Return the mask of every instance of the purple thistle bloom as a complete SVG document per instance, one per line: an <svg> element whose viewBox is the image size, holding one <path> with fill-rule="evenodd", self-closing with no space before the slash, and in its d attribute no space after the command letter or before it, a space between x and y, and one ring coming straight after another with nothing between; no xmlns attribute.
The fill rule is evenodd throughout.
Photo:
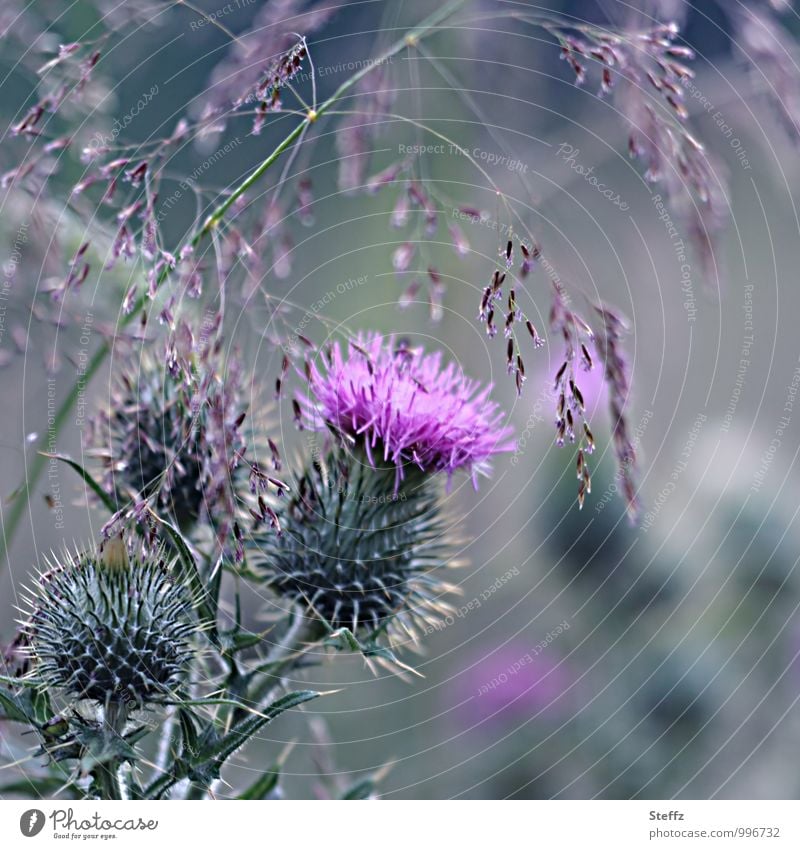
<svg viewBox="0 0 800 849"><path fill-rule="evenodd" d="M382 453L383 460L397 465L397 483L405 476L403 468L408 462L427 472L447 471L448 479L457 468L468 469L477 488L477 474L486 474L493 454L513 450L512 429L502 424L503 415L496 403L489 399L491 386L484 387L465 376L455 363L443 365L440 353L427 354L392 336L386 338L372 332L351 339L345 352L338 343L332 346L327 361L312 363L309 376L311 395L303 400L306 423L319 430L324 423L355 439L362 438L369 463L375 467L374 453Z"/></svg>
<svg viewBox="0 0 800 849"><path fill-rule="evenodd" d="M549 651L538 655L532 652L530 645L517 642L486 655L478 655L470 660L458 682L456 694L461 703L460 711L465 721L471 725L492 726L523 722L534 717L541 719L563 717L571 708L570 691L574 685L574 676L561 657L555 656Z"/></svg>

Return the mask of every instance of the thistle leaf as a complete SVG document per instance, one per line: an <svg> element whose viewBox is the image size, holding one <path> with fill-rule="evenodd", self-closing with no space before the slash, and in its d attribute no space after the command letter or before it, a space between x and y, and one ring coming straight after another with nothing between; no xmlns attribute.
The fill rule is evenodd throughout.
<svg viewBox="0 0 800 849"><path fill-rule="evenodd" d="M51 718L53 714L49 699L45 691L38 685L36 689L28 689L16 694L4 688L0 688L0 706L4 712L4 719L35 725L41 725Z"/></svg>
<svg viewBox="0 0 800 849"><path fill-rule="evenodd" d="M58 798L80 798L83 794L73 785L65 782L65 778L46 776L42 777L26 777L19 780L0 785L0 796L4 797L17 793L27 799L39 798L44 799L50 798L58 794Z"/></svg>
<svg viewBox="0 0 800 849"><path fill-rule="evenodd" d="M32 677L25 677L19 678L0 675L0 683L14 687L27 688L41 688L45 682Z"/></svg>
<svg viewBox="0 0 800 849"><path fill-rule="evenodd" d="M55 453L39 452L42 457L57 460L64 463L74 470L82 477L84 481L109 511L113 514L117 512L119 508L112 498L86 470L82 465L67 455Z"/></svg>
<svg viewBox="0 0 800 849"><path fill-rule="evenodd" d="M0 689L0 706L4 712L1 718L22 723L31 723L33 720L32 714L26 711L26 707L21 699L10 692Z"/></svg>
<svg viewBox="0 0 800 849"><path fill-rule="evenodd" d="M352 785L340 798L343 800L362 800L370 798L376 789L376 781L372 778L367 778Z"/></svg>
<svg viewBox="0 0 800 849"><path fill-rule="evenodd" d="M177 551L183 570L179 577L187 582L197 606L201 619L209 624L209 637L216 646L219 642L216 620L216 607L199 573L195 560L187 543L180 531L172 524L158 516L153 510L150 514L158 524L164 528Z"/></svg>
<svg viewBox="0 0 800 849"><path fill-rule="evenodd" d="M318 697L323 694L317 691L305 690L291 692L273 702L262 712L256 715L250 715L232 727L228 733L202 751L201 755L204 760L214 760L219 766L264 726L282 713Z"/></svg>
<svg viewBox="0 0 800 849"><path fill-rule="evenodd" d="M321 696L322 692L306 690L291 692L273 702L262 711L255 711L251 708L247 708L251 713L222 736L215 733L213 726L209 726L198 739L196 756L192 758L183 757L175 762L170 770L156 779L141 792L144 799L159 799L172 787L184 778L191 778L195 783L207 784L219 777L220 770L228 758L232 755L263 727L285 711ZM201 702L230 703L229 700L195 700Z"/></svg>
<svg viewBox="0 0 800 849"><path fill-rule="evenodd" d="M259 778L246 790L236 798L240 800L262 800L266 798L275 790L278 785L280 777L279 765L275 764Z"/></svg>
<svg viewBox="0 0 800 849"><path fill-rule="evenodd" d="M243 800L259 800L267 798L277 790L284 765L290 753L294 747L294 742L290 742L285 747L276 760L251 786L236 798Z"/></svg>
<svg viewBox="0 0 800 849"><path fill-rule="evenodd" d="M98 766L108 763L124 760L133 762L136 758L136 753L133 747L121 736L111 736L104 730L88 726L78 726L75 735L85 749L80 765L81 771L88 773Z"/></svg>
<svg viewBox="0 0 800 849"><path fill-rule="evenodd" d="M189 759L196 757L199 747L199 741L194 719L190 711L182 709L178 709L178 717L181 729L183 745L183 757Z"/></svg>

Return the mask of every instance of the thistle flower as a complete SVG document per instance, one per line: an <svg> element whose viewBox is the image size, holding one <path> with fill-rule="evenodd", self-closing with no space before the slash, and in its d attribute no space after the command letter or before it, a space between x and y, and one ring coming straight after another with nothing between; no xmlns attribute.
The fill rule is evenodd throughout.
<svg viewBox="0 0 800 849"><path fill-rule="evenodd" d="M301 605L333 629L348 627L353 633L372 638L385 631L401 629L413 635L415 625L423 626L436 622L451 609L440 597L452 588L430 574L449 557L446 524L440 515L438 486L431 477L418 469L411 470L401 490L395 488L395 471L371 469L362 453L349 454L333 449L320 461L315 460L296 478L292 497L280 503L276 516L282 533L254 533L256 549L253 560L276 595Z"/></svg>
<svg viewBox="0 0 800 849"><path fill-rule="evenodd" d="M204 516L214 521L220 538L227 536L236 508L240 461L247 445L242 429L247 410L242 384L243 369L235 355L224 360L220 341L196 340L188 326L182 322L168 346L156 354L144 349L136 360L130 355L122 361L111 392L110 407L94 418L89 440L107 465L104 486L113 499L122 494L132 499L152 499L183 527L188 527Z"/></svg>
<svg viewBox="0 0 800 849"><path fill-rule="evenodd" d="M101 549L75 554L65 553L49 570L40 575L32 590L28 614L22 629L28 644L35 675L52 687L60 688L76 699L89 699L104 705L115 703L137 708L174 692L180 684L191 652L188 639L196 626L191 621L191 601L181 585L174 581L162 550L136 553L129 561L125 547L113 557Z"/></svg>
<svg viewBox="0 0 800 849"><path fill-rule="evenodd" d="M570 707L570 690L575 684L575 679L563 658L556 656L551 648L540 654L531 651L530 645L522 641L516 641L487 655L485 651L468 658L462 675L456 683L456 694L459 704L458 713L470 727L486 723L485 731L523 722L534 716L538 722L563 718Z"/></svg>
<svg viewBox="0 0 800 849"><path fill-rule="evenodd" d="M443 366L440 353L427 354L392 336L385 339L374 333L360 336L349 342L346 351L337 343L330 349L328 362L311 362L308 372L311 394L302 400L306 424L317 430L326 424L363 447L369 462L374 468L381 459L395 466L396 486L404 477L409 466L428 472L446 471L449 478L457 468L464 468L470 473L476 487L478 474L487 472L489 461L494 454L512 450L511 428L503 426L501 410L489 397L491 386L485 387L466 377L454 362Z"/></svg>

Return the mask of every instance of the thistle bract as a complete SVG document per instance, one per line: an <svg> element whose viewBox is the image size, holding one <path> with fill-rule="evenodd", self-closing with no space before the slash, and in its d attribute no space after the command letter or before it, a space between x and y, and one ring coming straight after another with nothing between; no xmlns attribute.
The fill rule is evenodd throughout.
<svg viewBox="0 0 800 849"><path fill-rule="evenodd" d="M278 513L281 531L254 535L257 551L255 558L267 582L279 596L302 605L333 629L346 627L361 635L372 636L398 625L413 634L414 626L437 621L451 610L441 597L452 588L431 573L448 558L447 526L440 513L438 487L434 480L420 472L408 474L400 490L395 488L395 470L375 470L367 464L365 457L333 451L321 462L315 461L296 479L293 495Z"/></svg>
<svg viewBox="0 0 800 849"><path fill-rule="evenodd" d="M116 564L105 561L98 551L66 555L49 571L41 575L33 589L29 618L24 626L31 652L35 674L49 686L61 689L76 699L90 699L102 704L120 703L138 707L174 692L179 685L191 653L189 639L196 626L192 623L190 599L184 588L173 580L159 551L150 557L139 554Z"/></svg>
<svg viewBox="0 0 800 849"><path fill-rule="evenodd" d="M332 345L327 361L312 363L310 367L310 394L304 401L306 423L317 430L328 424L363 445L370 464L376 466L380 460L394 464L398 480L402 479L410 467L429 472L446 472L449 476L459 467L467 470L477 485L477 474L487 472L489 459L496 453L513 450L512 429L503 425L503 413L489 397L491 388L467 378L455 363L443 364L440 353L427 354L393 337L384 339L375 333L353 339L345 350L338 344Z"/></svg>

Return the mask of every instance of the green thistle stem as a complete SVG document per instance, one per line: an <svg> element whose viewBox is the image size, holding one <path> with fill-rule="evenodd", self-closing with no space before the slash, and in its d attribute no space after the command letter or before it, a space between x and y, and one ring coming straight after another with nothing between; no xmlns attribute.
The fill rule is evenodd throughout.
<svg viewBox="0 0 800 849"><path fill-rule="evenodd" d="M304 654L306 648L314 639L314 624L309 621L301 610L296 608L294 614L297 618L292 623L280 644L275 647L264 664L264 668L257 671L261 674L254 674L252 683L248 689L247 698L250 703L257 704L269 699L271 692L281 685L281 680ZM233 722L239 721L247 715L245 709L237 709L233 715Z"/></svg>
<svg viewBox="0 0 800 849"><path fill-rule="evenodd" d="M119 800L123 798L119 778L119 771L122 764L119 758L114 757L98 766L94 777L100 790L101 798L108 800ZM104 714L104 729L106 733L109 748L112 748L123 735L128 716L128 709L125 703L112 701L107 704Z"/></svg>
<svg viewBox="0 0 800 849"><path fill-rule="evenodd" d="M343 83L314 113L307 116L239 186L216 207L190 241L191 246L196 248L219 223L230 206L248 189L261 178L280 156L300 138L307 126L329 110L345 94L373 69L430 34L449 17L465 5L468 0L451 0L396 42L375 62L364 66ZM6 563L11 545L23 516L28 508L30 493L41 477L48 459L39 452L26 467L25 480L6 520L1 516L4 533L0 535L0 569ZM80 390L88 385L105 361L110 351L110 344L104 341L88 362L84 371L55 413L51 433L57 437L70 414ZM144 305L146 296L142 294L132 309L119 319L120 330L128 325ZM169 272L163 271L159 282L163 282ZM39 445L39 451L45 446Z"/></svg>

